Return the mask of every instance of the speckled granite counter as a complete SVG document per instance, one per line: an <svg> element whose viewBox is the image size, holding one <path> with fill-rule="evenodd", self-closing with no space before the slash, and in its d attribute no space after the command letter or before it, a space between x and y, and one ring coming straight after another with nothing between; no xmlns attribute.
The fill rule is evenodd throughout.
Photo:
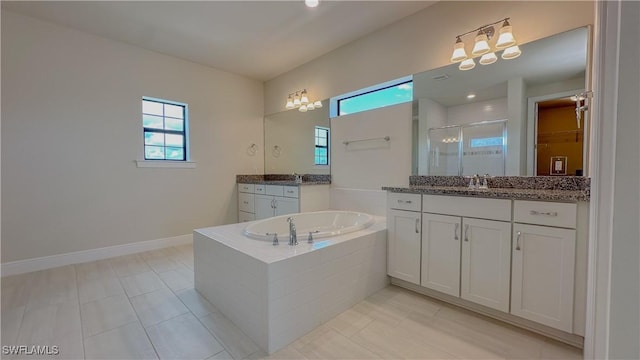
<svg viewBox="0 0 640 360"><path fill-rule="evenodd" d="M266 174L264 175L236 175L236 183L256 184L277 185L291 186L308 185L324 185L331 184L331 175L302 174L302 183L296 183L294 175L278 174Z"/></svg>
<svg viewBox="0 0 640 360"><path fill-rule="evenodd" d="M488 178L489 189L468 189L469 178L458 176L410 176L409 186L385 186L381 189L395 192L416 193L438 195L446 195L525 200L570 201L590 201L590 178L572 176L564 177L528 177L512 176L492 177Z"/></svg>
<svg viewBox="0 0 640 360"><path fill-rule="evenodd" d="M386 186L381 189L395 192L416 193L436 195L448 195L473 197L496 198L522 200L536 200L559 201L589 201L589 193L582 190L558 190L536 189L495 188L483 190L468 189L467 187L443 186L415 185L411 185L408 187L396 187Z"/></svg>

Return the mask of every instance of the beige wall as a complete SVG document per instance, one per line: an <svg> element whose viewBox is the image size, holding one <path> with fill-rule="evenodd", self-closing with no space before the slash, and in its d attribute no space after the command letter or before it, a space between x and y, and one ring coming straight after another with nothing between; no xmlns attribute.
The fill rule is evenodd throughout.
<svg viewBox="0 0 640 360"><path fill-rule="evenodd" d="M2 263L6 262L187 234L195 228L233 222L236 218L235 174L263 172L263 156L248 156L246 150L252 142L262 148L263 86L260 82L12 13L2 10ZM149 96L189 103L191 156L197 163L196 169L137 168L133 160L142 158L141 96Z"/></svg>

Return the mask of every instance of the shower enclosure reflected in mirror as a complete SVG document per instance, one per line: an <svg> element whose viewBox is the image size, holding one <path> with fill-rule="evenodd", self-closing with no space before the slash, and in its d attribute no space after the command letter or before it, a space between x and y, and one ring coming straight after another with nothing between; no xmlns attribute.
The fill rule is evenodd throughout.
<svg viewBox="0 0 640 360"><path fill-rule="evenodd" d="M330 124L328 100L322 100L323 107L302 113L296 109L289 110L269 115L264 118L264 141L265 147L264 151L265 173L272 174L330 174Z"/></svg>
<svg viewBox="0 0 640 360"><path fill-rule="evenodd" d="M504 175L547 175L552 157L566 156L571 164L566 175L587 174L589 113L582 113L582 130L577 129L576 116L573 112L573 127L564 127L560 130L538 129L538 103L531 100L557 98L583 93L587 88L589 76L587 69L590 27L582 27L522 45L522 56L508 61L501 59L490 65L478 65L472 70L462 71L454 64L414 75L414 130L413 173L417 175L458 175L481 174L500 175L500 167L496 167L498 155L504 156ZM458 136L461 143L442 143L443 138L454 137L450 132L456 132L455 128L444 131L445 127L458 126L462 129L472 129L468 125L499 120L506 120L501 154L497 154L498 149L497 140L481 142L476 135ZM581 151L575 152L575 135L572 139L571 152L567 153L564 146L557 146L548 154L541 154L541 148L536 149L537 135L548 131L560 131L585 132L579 138L585 140L579 144ZM430 134L439 139L438 150ZM550 140L560 141L568 137L560 136ZM537 157L550 157L544 161L536 161ZM536 171L538 167L545 167L546 171Z"/></svg>

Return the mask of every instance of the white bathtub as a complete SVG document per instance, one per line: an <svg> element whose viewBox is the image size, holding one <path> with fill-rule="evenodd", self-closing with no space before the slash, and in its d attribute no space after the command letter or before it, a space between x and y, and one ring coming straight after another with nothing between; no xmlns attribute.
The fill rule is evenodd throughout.
<svg viewBox="0 0 640 360"><path fill-rule="evenodd" d="M330 212L321 212L296 214L248 223L233 224L194 230L194 258L195 288L267 353L271 354L327 321L388 284L386 264L386 218L361 213L340 211ZM288 225L285 219L293 216L297 228L299 245L288 246ZM279 232L280 246L271 245L272 237L262 235L272 231ZM308 231L322 230L313 236L320 239L311 244L307 242ZM259 239L264 238L270 241L259 241L244 234L246 229Z"/></svg>
<svg viewBox="0 0 640 360"><path fill-rule="evenodd" d="M289 233L289 224L286 220L290 217L293 219L299 241L307 239L309 233L313 233L313 238L316 239L341 235L361 230L367 228L375 223L375 218L371 215L365 213L348 211L317 211L319 212L300 213L280 216L258 221L247 226L244 230L244 234L254 239L265 240L272 240L274 235L266 235L276 233L280 239L288 239Z"/></svg>

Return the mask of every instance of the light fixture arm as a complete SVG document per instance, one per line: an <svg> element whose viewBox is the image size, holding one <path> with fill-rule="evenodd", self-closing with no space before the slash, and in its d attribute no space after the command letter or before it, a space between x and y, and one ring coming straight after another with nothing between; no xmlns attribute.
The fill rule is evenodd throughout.
<svg viewBox="0 0 640 360"><path fill-rule="evenodd" d="M484 34L484 30L497 24L507 22L511 19L508 17L495 22L486 24L475 29L458 35L457 34L456 38L461 38L466 35L473 33L478 33L476 32L482 31ZM493 31L490 36L488 33L486 33L489 38L493 36Z"/></svg>

